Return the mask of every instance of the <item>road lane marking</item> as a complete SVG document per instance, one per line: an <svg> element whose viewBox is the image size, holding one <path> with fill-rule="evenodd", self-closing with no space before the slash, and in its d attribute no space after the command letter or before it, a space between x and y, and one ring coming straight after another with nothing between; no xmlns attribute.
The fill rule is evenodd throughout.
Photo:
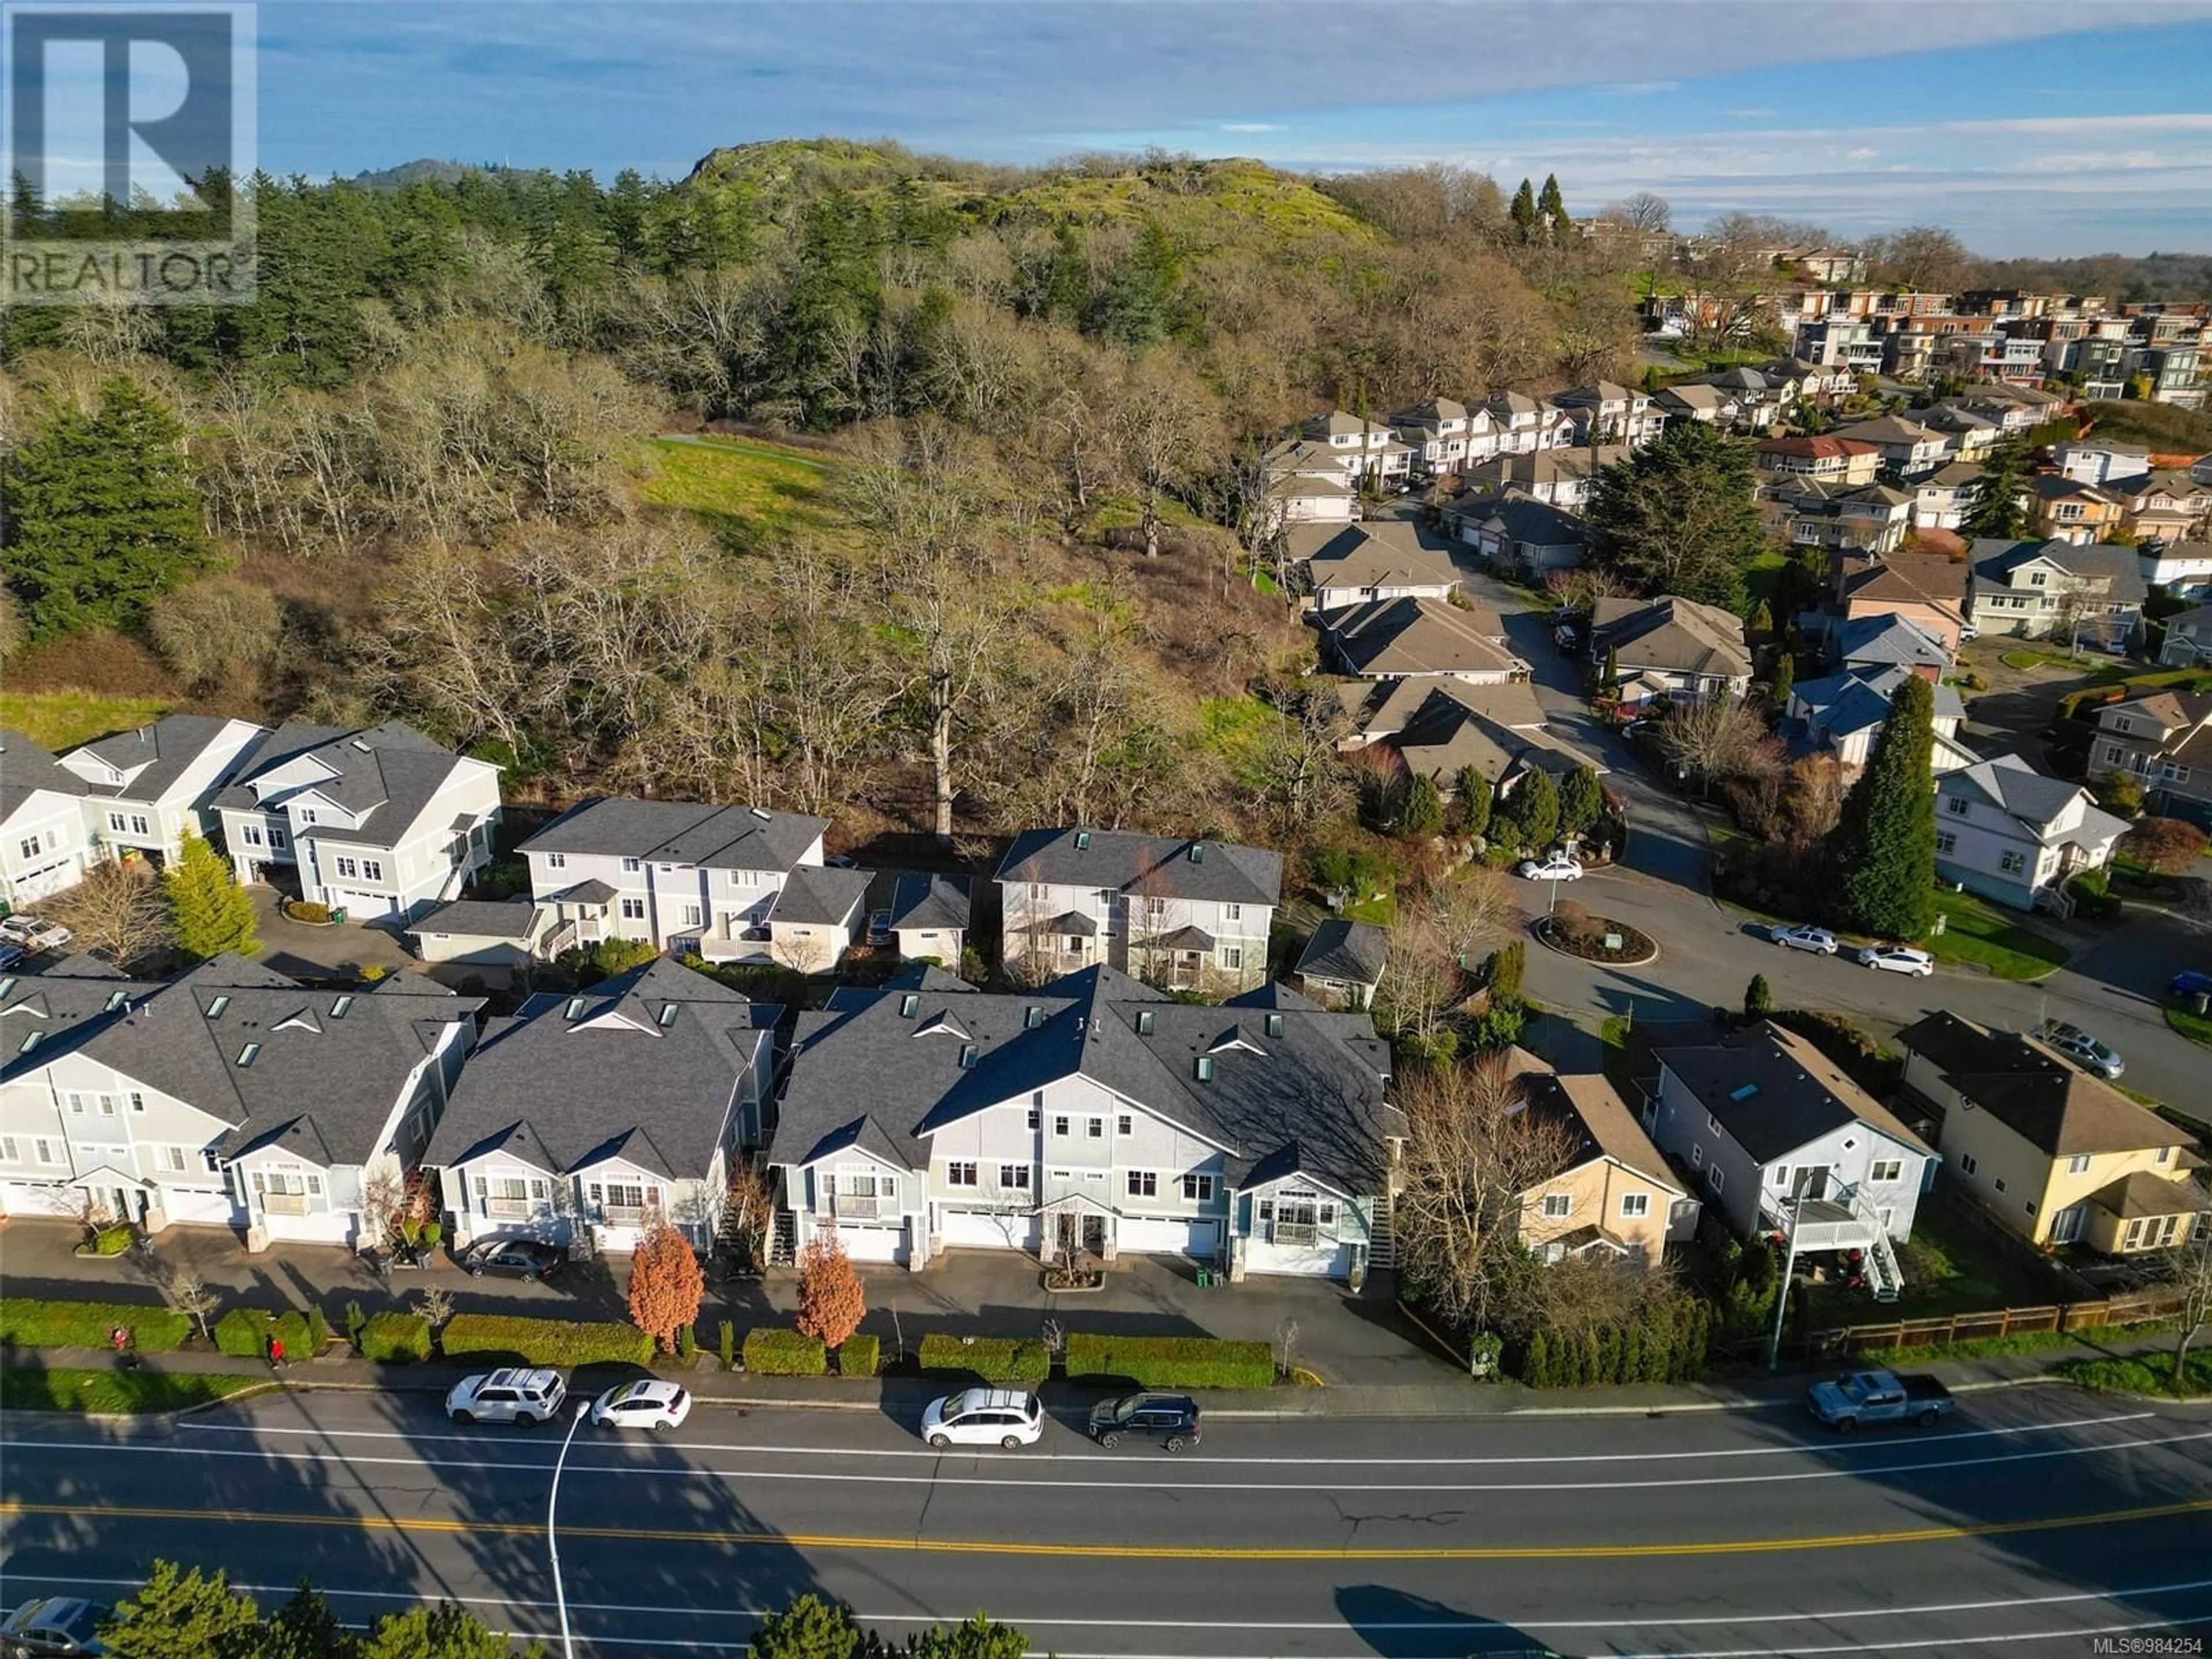
<svg viewBox="0 0 2212 1659"><path fill-rule="evenodd" d="M1689 1615L1656 1619L1486 1620L1476 1614L1446 1620L1360 1620L1359 1629L1382 1632L1475 1631L1488 1626L1530 1630L1581 1632L1664 1626L1670 1628L1836 1623L1846 1620L1913 1618L2039 1608L2212 1589L2212 1578L2046 1595L1803 1613ZM1001 1613L1001 1621L1023 1628L1216 1632L1247 1630L1316 1632L1346 1629L1346 1620L1180 1620L1121 1616L1109 1619L1060 1618L1045 1614ZM783 1608L673 1607L665 1605L568 1601L571 1614L588 1613L710 1620L761 1620ZM143 1588L143 1578L76 1577L37 1573L13 1576L18 1583L55 1590ZM556 1611L556 1602L514 1597L448 1595L442 1597L465 1606L524 1613ZM411 1607L422 1599L416 1591L337 1589L315 1586L325 1598L396 1601ZM905 1612L867 1613L854 1610L852 1616L860 1624L930 1626L944 1622L940 1616ZM296 1582L258 1585L233 1580L232 1589L251 1595L289 1595L298 1589Z"/></svg>
<svg viewBox="0 0 2212 1659"><path fill-rule="evenodd" d="M1462 1457L1406 1456L1402 1457L1232 1457L1185 1452L1177 1458L1182 1465L1328 1467L1503 1467L1534 1465L1694 1462L1801 1454L1817 1449L1840 1455L1883 1449L1880 1441L1830 1437L1773 1446L1722 1448L1702 1451L1665 1451ZM933 1459L945 1455L925 1447L875 1448L681 1441L659 1437L626 1443L668 1449L799 1457ZM447 1442L483 1444L482 1433L410 1433L405 1431L209 1424L188 1419L176 1427L192 1433L405 1441L413 1443ZM2148 1411L2022 1425L1945 1431L1939 1437L1943 1444L1973 1438L2000 1437L2139 1421L2165 1415ZM1024 1461L1106 1462L1113 1455L1102 1451L1031 1452L1019 1454Z"/></svg>
<svg viewBox="0 0 2212 1659"><path fill-rule="evenodd" d="M1884 1532L1766 1539L1547 1546L1323 1547L1193 1546L940 1539L787 1532L610 1527L580 1524L562 1528L563 1537L739 1547L1043 1558L1279 1562L1322 1561L1455 1561L1647 1559L1783 1553L2000 1537L2167 1519L2212 1512L2212 1497L2129 1509L2021 1520L1955 1524ZM30 1503L0 1500L0 1515L318 1527L374 1532L543 1536L538 1523L498 1520Z"/></svg>
<svg viewBox="0 0 2212 1659"><path fill-rule="evenodd" d="M566 1467L573 1479L603 1475L817 1484L882 1484L938 1487L1008 1487L1025 1490L1215 1492L1479 1494L1705 1488L1908 1475L2150 1449L2212 1441L2212 1428L2196 1432L1953 1458L1923 1459L1842 1469L1820 1468L1757 1474L1624 1480L1492 1482L1217 1480L1156 1478L1074 1479L1042 1475L954 1474L938 1469L915 1474L690 1467L665 1468L570 1460ZM159 1443L12 1441L12 1449L200 1457L330 1465L348 1468L395 1467L433 1470L550 1472L550 1459L467 1459L181 1446ZM975 1459L1012 1468L1029 1460L1021 1454L995 1455L970 1449L926 1454L939 1461ZM638 1442L639 1450L658 1449L662 1442ZM1156 1462L1142 1467L1154 1471L1166 1467Z"/></svg>

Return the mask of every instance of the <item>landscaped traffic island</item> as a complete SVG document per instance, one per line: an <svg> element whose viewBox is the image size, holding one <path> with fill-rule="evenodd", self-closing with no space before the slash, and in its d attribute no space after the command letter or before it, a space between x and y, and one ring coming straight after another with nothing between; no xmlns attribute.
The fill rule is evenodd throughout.
<svg viewBox="0 0 2212 1659"><path fill-rule="evenodd" d="M1577 902L1563 902L1550 914L1535 919L1533 930L1540 943L1558 952L1589 961L1619 966L1641 966L1656 959L1660 952L1657 945L1646 934L1626 922L1593 915Z"/></svg>

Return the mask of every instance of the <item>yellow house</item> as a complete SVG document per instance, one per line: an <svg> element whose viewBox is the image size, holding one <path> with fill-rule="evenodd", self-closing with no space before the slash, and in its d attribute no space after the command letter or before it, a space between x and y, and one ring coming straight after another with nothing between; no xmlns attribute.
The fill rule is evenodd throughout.
<svg viewBox="0 0 2212 1659"><path fill-rule="evenodd" d="M1528 1111L1551 1115L1565 1127L1571 1149L1558 1173L1521 1194L1521 1243L1550 1260L1602 1249L1647 1267L1660 1265L1667 1243L1694 1236L1699 1203L1670 1176L1668 1165L1608 1080L1601 1075L1559 1076L1522 1051L1514 1050L1509 1062L1518 1077Z"/></svg>
<svg viewBox="0 0 2212 1659"><path fill-rule="evenodd" d="M2212 1222L2212 1198L2196 1175L2200 1164L2177 1128L2030 1037L1983 1027L1941 1012L1901 1031L1905 1085L1943 1112L1940 1146L1948 1176L2000 1224L2039 1248L2083 1243L2105 1254L2126 1255L2170 1248Z"/></svg>

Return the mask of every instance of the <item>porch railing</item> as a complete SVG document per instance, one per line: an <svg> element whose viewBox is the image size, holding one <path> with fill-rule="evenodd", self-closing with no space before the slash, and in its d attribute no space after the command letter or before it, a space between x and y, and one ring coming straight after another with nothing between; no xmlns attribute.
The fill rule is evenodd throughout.
<svg viewBox="0 0 2212 1659"><path fill-rule="evenodd" d="M532 1202L526 1198L490 1197L484 1200L486 1214L493 1219L517 1220L528 1218L532 1212Z"/></svg>
<svg viewBox="0 0 2212 1659"><path fill-rule="evenodd" d="M888 1201L881 1197L840 1194L834 1196L832 1209L836 1216L872 1220L878 1218L884 1213Z"/></svg>
<svg viewBox="0 0 2212 1659"><path fill-rule="evenodd" d="M268 1213L289 1216L303 1216L308 1213L308 1200L307 1194L279 1192L268 1192L262 1194L263 1209Z"/></svg>
<svg viewBox="0 0 2212 1659"><path fill-rule="evenodd" d="M1319 1237L1319 1228L1316 1223L1277 1220L1271 1224L1271 1242L1277 1244L1309 1246L1317 1243Z"/></svg>
<svg viewBox="0 0 2212 1659"><path fill-rule="evenodd" d="M601 1215L603 1224L617 1226L635 1226L642 1224L647 1212L643 1206L606 1205L602 1207Z"/></svg>

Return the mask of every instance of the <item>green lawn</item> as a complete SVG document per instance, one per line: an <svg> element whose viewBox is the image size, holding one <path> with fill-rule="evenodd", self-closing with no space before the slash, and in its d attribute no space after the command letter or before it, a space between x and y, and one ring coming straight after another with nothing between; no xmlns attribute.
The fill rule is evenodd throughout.
<svg viewBox="0 0 2212 1659"><path fill-rule="evenodd" d="M1396 913L1395 895L1384 894L1371 899L1346 904L1341 913L1346 919L1387 927L1395 922Z"/></svg>
<svg viewBox="0 0 2212 1659"><path fill-rule="evenodd" d="M0 692L0 726L17 730L49 750L61 750L96 737L157 720L170 710L170 702L161 698L111 696L92 691L65 690L38 692Z"/></svg>
<svg viewBox="0 0 2212 1659"><path fill-rule="evenodd" d="M2193 1042L2209 1047L2212 1047L2212 1017L2197 1014L2190 1010L2169 1006L2164 1010L2164 1018L2170 1029Z"/></svg>
<svg viewBox="0 0 2212 1659"><path fill-rule="evenodd" d="M1782 572L1790 563L1790 556L1784 552L1771 550L1757 556L1744 568L1747 590L1754 599L1772 600Z"/></svg>
<svg viewBox="0 0 2212 1659"><path fill-rule="evenodd" d="M266 1378L236 1375L167 1374L149 1370L86 1370L0 1367L0 1411L39 1410L119 1414L174 1411L274 1386Z"/></svg>
<svg viewBox="0 0 2212 1659"><path fill-rule="evenodd" d="M2198 1397L2212 1392L2212 1348L2200 1348L2190 1353L2181 1388L2175 1389L2172 1356L2166 1352L2130 1357L2087 1358L2066 1361L2054 1369L2057 1373L2080 1387L2144 1395Z"/></svg>
<svg viewBox="0 0 2212 1659"><path fill-rule="evenodd" d="M836 463L816 456L764 444L708 439L695 441L659 439L652 447L657 470L642 491L648 502L697 513L745 551L757 550L785 539L805 535L834 542L851 540L854 533L830 497L828 484Z"/></svg>
<svg viewBox="0 0 2212 1659"><path fill-rule="evenodd" d="M1940 963L1982 964L1997 979L2027 981L2042 978L2064 964L2069 954L2063 945L2019 923L2012 915L1972 894L1944 892L1937 894L1937 909L1946 919L1944 933L1930 936L1923 944Z"/></svg>

